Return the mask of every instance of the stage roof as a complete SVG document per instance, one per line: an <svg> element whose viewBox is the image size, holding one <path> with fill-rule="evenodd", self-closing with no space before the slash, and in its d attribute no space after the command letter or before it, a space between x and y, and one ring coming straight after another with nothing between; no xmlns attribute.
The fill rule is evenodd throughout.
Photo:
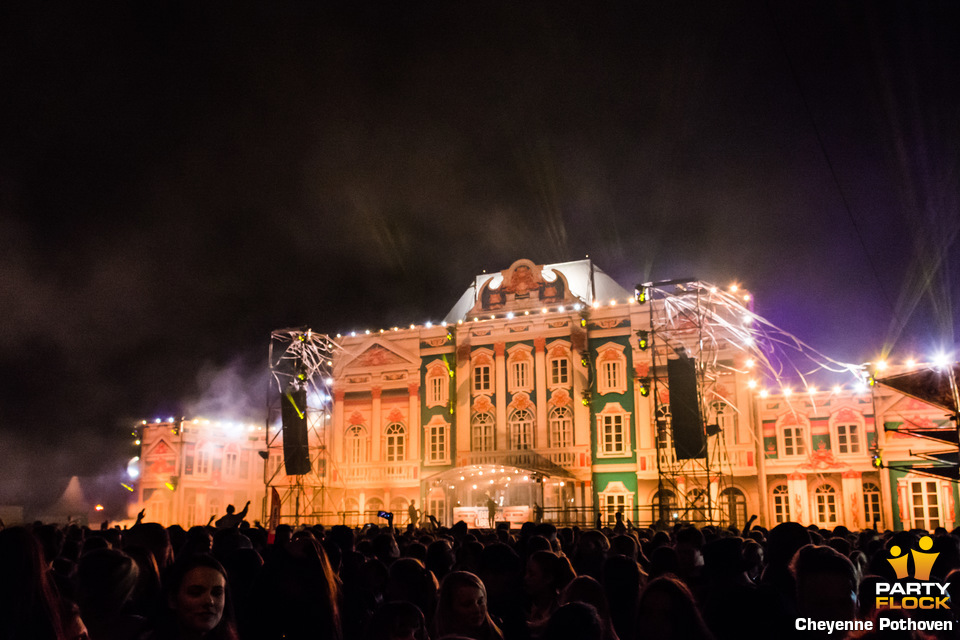
<svg viewBox="0 0 960 640"><path fill-rule="evenodd" d="M937 368L927 367L876 379L877 382L900 392L906 395L945 409L955 414L958 409L950 385L950 374L960 386L960 363L954 363L949 367Z"/></svg>

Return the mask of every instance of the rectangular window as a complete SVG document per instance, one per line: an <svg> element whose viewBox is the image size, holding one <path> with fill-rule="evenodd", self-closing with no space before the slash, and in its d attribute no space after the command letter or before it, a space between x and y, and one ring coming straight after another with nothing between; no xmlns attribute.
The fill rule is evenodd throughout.
<svg viewBox="0 0 960 640"><path fill-rule="evenodd" d="M487 393L491 392L491 369L489 365L476 365L474 368L474 392L481 393Z"/></svg>
<svg viewBox="0 0 960 640"><path fill-rule="evenodd" d="M912 481L910 485L914 527L931 531L941 525L938 494L938 481L924 480L922 481Z"/></svg>
<svg viewBox="0 0 960 640"><path fill-rule="evenodd" d="M805 454L805 445L803 435L803 428L799 426L788 426L783 428L784 456L800 456Z"/></svg>
<svg viewBox="0 0 960 640"><path fill-rule="evenodd" d="M443 392L444 390L443 386L446 381L440 377L435 377L430 380L430 399L433 404L443 404L445 400Z"/></svg>
<svg viewBox="0 0 960 640"><path fill-rule="evenodd" d="M528 388L528 362L515 362L511 364L511 389L523 389Z"/></svg>
<svg viewBox="0 0 960 640"><path fill-rule="evenodd" d="M864 511L865 525L868 527L875 527L879 528L879 522L881 518L880 497L879 491L872 491L864 490Z"/></svg>
<svg viewBox="0 0 960 640"><path fill-rule="evenodd" d="M430 427L429 436L429 458L431 462L442 462L446 460L446 425L434 425Z"/></svg>
<svg viewBox="0 0 960 640"><path fill-rule="evenodd" d="M551 385L565 385L569 384L569 365L566 358L558 358L551 360Z"/></svg>
<svg viewBox="0 0 960 640"><path fill-rule="evenodd" d="M842 454L851 453L859 453L860 449L860 442L858 430L858 425L854 424L840 424L837 426L838 442L838 452Z"/></svg>
<svg viewBox="0 0 960 640"><path fill-rule="evenodd" d="M239 463L239 475L240 479L248 479L250 472L250 450L243 450L240 452Z"/></svg>
<svg viewBox="0 0 960 640"><path fill-rule="evenodd" d="M619 362L613 361L603 362L602 371L604 387L611 390L619 388L620 384L619 379Z"/></svg>
<svg viewBox="0 0 960 640"><path fill-rule="evenodd" d="M569 411L564 410L552 413L550 419L550 434L552 447L560 448L571 446L572 423Z"/></svg>
<svg viewBox="0 0 960 640"><path fill-rule="evenodd" d="M490 414L483 414L474 419L473 426L473 451L491 451L495 448L493 440L494 436L492 420L487 416Z"/></svg>
<svg viewBox="0 0 960 640"><path fill-rule="evenodd" d="M615 514L623 511L625 520L628 515L627 510L627 496L623 494L609 494L605 496L605 508L607 519L607 524L611 525L616 523L616 518Z"/></svg>
<svg viewBox="0 0 960 640"><path fill-rule="evenodd" d="M817 509L818 519L821 524L837 524L837 508L835 495L831 493L816 494Z"/></svg>
<svg viewBox="0 0 960 640"><path fill-rule="evenodd" d="M626 444L624 424L624 416L619 414L614 415L606 415L602 416L602 429L601 427L602 441L601 446L604 454L610 455L626 453Z"/></svg>
<svg viewBox="0 0 960 640"><path fill-rule="evenodd" d="M194 475L195 457L195 444L184 444L185 451L183 475Z"/></svg>
<svg viewBox="0 0 960 640"><path fill-rule="evenodd" d="M206 449L202 448L197 451L196 458L196 473L199 475L209 475L210 471L210 454Z"/></svg>
<svg viewBox="0 0 960 640"><path fill-rule="evenodd" d="M787 522L789 519L789 495L785 491L782 493L775 493L773 497L774 507L774 519L777 524Z"/></svg>
<svg viewBox="0 0 960 640"><path fill-rule="evenodd" d="M229 477L233 477L237 476L238 472L239 457L238 452L232 451L225 454L224 461L224 474Z"/></svg>
<svg viewBox="0 0 960 640"><path fill-rule="evenodd" d="M278 455L270 455L270 476L271 478L277 475L281 468L282 456Z"/></svg>

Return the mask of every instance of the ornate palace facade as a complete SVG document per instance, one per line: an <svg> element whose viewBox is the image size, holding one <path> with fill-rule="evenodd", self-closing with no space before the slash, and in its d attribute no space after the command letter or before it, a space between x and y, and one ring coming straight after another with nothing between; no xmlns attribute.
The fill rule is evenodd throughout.
<svg viewBox="0 0 960 640"><path fill-rule="evenodd" d="M565 523L593 524L598 511L608 523L618 510L637 525L676 519L742 525L752 513L767 527L786 520L828 526L901 528L955 526L956 489L952 482L924 474L917 453L944 447L897 431L903 424L952 429L942 410L886 389L847 385L824 391L785 391L763 376L731 320L741 312L750 320L749 294L726 295L718 306L699 284L676 286L676 296L697 297L696 307L676 308L672 300L654 299L644 304L587 260L551 265L520 260L501 272L477 277L442 323L337 336L338 354L333 362L332 408L319 440L313 439L316 481L303 493L310 519L354 523L375 520L378 511L393 511L397 524L405 524L410 502L445 525L459 520L485 527L493 519L517 522L533 518L542 509L544 519ZM677 458L665 361L690 352L697 361L699 403L706 428L703 460ZM198 523L227 497L200 497L199 488L175 512ZM284 483L280 455L272 448L266 461L245 457L260 467L259 518L270 508L261 482L276 472ZM150 483L151 448L145 437L143 485ZM244 502L239 489L231 489L233 504Z"/></svg>

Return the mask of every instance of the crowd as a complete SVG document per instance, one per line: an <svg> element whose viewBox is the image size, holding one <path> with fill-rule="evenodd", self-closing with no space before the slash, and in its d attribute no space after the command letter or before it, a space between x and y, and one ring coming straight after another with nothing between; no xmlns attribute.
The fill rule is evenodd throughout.
<svg viewBox="0 0 960 640"><path fill-rule="evenodd" d="M680 525L659 529L626 527L620 519L613 529L558 528L548 523L526 523L517 531L506 528L471 530L462 522L450 527L407 528L279 525L273 533L233 517L212 526L178 527L140 521L128 529L37 524L0 530L0 640L22 640L310 639L433 640L468 638L476 640L745 640L775 638L960 638L951 602L937 609L876 609L877 584L898 581L891 557L921 546L937 556L929 578L950 593L960 586L960 530L925 532L852 532L843 527L830 530L785 523L770 529ZM940 631L817 628L811 621L877 620L882 617L942 622Z"/></svg>

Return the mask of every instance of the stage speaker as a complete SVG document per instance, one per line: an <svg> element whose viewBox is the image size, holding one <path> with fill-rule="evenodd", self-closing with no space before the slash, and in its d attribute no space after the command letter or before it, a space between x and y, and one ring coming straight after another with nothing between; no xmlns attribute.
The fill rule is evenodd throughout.
<svg viewBox="0 0 960 640"><path fill-rule="evenodd" d="M285 474L289 476L304 475L310 472L311 468L308 443L307 424L306 389L290 390L282 397L282 407L281 411Z"/></svg>
<svg viewBox="0 0 960 640"><path fill-rule="evenodd" d="M676 458L681 459L705 458L706 453L706 440L697 391L695 364L691 358L682 355L679 359L668 359L668 380L672 428Z"/></svg>

